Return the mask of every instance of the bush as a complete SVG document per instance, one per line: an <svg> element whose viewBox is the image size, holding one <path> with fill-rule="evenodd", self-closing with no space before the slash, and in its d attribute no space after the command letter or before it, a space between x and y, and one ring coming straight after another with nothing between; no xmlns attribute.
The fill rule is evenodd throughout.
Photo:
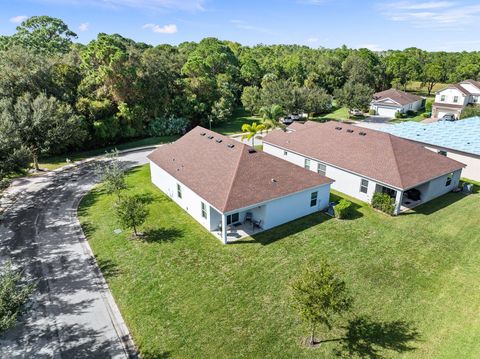
<svg viewBox="0 0 480 359"><path fill-rule="evenodd" d="M157 118L150 122L148 130L150 136L163 136L178 135L183 134L186 130L189 123L187 119L183 118L172 117L166 118L160 117L162 118Z"/></svg>
<svg viewBox="0 0 480 359"><path fill-rule="evenodd" d="M402 112L398 111L395 113L395 118L398 119L400 119L404 117L404 114Z"/></svg>
<svg viewBox="0 0 480 359"><path fill-rule="evenodd" d="M372 207L377 209L383 212L388 214L393 215L394 210L395 206L395 200L388 195L389 194L379 192L375 192L373 196L371 204L372 204Z"/></svg>
<svg viewBox="0 0 480 359"><path fill-rule="evenodd" d="M373 109L369 109L368 113L370 114L368 115L376 115L376 111Z"/></svg>
<svg viewBox="0 0 480 359"><path fill-rule="evenodd" d="M427 118L430 117L430 113L429 112L425 112L421 114L422 119L423 118Z"/></svg>
<svg viewBox="0 0 480 359"><path fill-rule="evenodd" d="M412 110L408 110L406 114L407 116L412 117L416 115L416 112Z"/></svg>
<svg viewBox="0 0 480 359"><path fill-rule="evenodd" d="M0 179L0 191L4 190L8 188L11 182L11 180L7 178L4 178Z"/></svg>
<svg viewBox="0 0 480 359"><path fill-rule="evenodd" d="M426 112L430 112L432 111L433 103L433 99L427 99L425 103L425 110Z"/></svg>
<svg viewBox="0 0 480 359"><path fill-rule="evenodd" d="M335 217L339 219L344 219L351 218L351 217L353 213L353 206L351 202L347 200L343 199L341 200L340 200L338 204L334 206Z"/></svg>

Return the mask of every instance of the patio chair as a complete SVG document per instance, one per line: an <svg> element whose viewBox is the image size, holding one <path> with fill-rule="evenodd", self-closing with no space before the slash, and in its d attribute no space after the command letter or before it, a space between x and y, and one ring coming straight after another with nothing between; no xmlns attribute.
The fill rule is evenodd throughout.
<svg viewBox="0 0 480 359"><path fill-rule="evenodd" d="M252 220L253 229L254 231L257 226L260 229L262 229L262 220Z"/></svg>
<svg viewBox="0 0 480 359"><path fill-rule="evenodd" d="M253 218L253 216L251 212L246 212L244 222L243 222L244 224L248 221L252 222Z"/></svg>

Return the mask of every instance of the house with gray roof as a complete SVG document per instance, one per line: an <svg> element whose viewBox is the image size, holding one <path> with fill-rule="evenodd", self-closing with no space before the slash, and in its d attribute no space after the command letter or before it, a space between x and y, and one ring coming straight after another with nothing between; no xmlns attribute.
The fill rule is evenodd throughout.
<svg viewBox="0 0 480 359"><path fill-rule="evenodd" d="M426 148L447 157L463 163L466 165L462 172L463 177L477 181L480 181L480 117L474 117L452 122L446 121L436 122L427 124L414 122L406 122L381 128L381 130L400 137L414 141L422 145Z"/></svg>
<svg viewBox="0 0 480 359"><path fill-rule="evenodd" d="M460 118L461 113L465 107L477 104L480 96L480 82L469 79L456 84L450 84L435 93L435 100L432 106L432 117L436 118L440 118L448 114L452 114L455 118Z"/></svg>

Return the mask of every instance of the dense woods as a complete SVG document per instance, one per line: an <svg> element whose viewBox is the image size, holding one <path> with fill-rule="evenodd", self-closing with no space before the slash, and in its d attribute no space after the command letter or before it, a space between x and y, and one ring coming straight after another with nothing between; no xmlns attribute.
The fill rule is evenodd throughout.
<svg viewBox="0 0 480 359"><path fill-rule="evenodd" d="M231 118L234 109L241 106L254 113L266 106L279 105L284 112L299 112L322 113L330 109L332 96L343 102L357 93L367 98L372 92L392 87L405 88L410 81L420 81L430 90L438 82L454 82L469 78L480 80L480 52L461 53L427 52L416 48L381 52L343 47L335 49L317 49L296 45L260 45L248 47L235 42L206 38L198 43L184 42L177 46L165 45L152 46L113 34L99 33L96 39L86 44L75 43L76 34L61 20L45 16L30 17L20 25L14 35L0 37L0 164L0 174L13 170L41 156L117 143L132 138L178 134L195 125L217 124Z"/></svg>

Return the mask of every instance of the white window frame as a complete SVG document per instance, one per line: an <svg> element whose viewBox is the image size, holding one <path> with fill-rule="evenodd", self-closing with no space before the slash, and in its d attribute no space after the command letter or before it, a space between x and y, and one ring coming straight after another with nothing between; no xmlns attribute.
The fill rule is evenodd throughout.
<svg viewBox="0 0 480 359"><path fill-rule="evenodd" d="M441 95L440 100L441 102L445 102L446 98L446 96L445 95Z"/></svg>
<svg viewBox="0 0 480 359"><path fill-rule="evenodd" d="M368 189L369 181L367 179L363 179L362 177L360 185L360 192L363 193L367 194L368 193Z"/></svg>
<svg viewBox="0 0 480 359"><path fill-rule="evenodd" d="M317 206L318 202L318 191L313 191L315 192L311 192L310 203L310 207L314 207Z"/></svg>
<svg viewBox="0 0 480 359"><path fill-rule="evenodd" d="M207 219L207 207L205 203L203 202L201 202L201 214L202 218Z"/></svg>
<svg viewBox="0 0 480 359"><path fill-rule="evenodd" d="M326 172L327 166L325 164L318 162L317 165L317 173L321 175L326 176Z"/></svg>
<svg viewBox="0 0 480 359"><path fill-rule="evenodd" d="M311 166L311 160L307 158L305 158L304 161L304 168L310 170Z"/></svg>
<svg viewBox="0 0 480 359"><path fill-rule="evenodd" d="M453 101L454 103L458 103L459 96L458 98L458 96L454 96Z"/></svg>
<svg viewBox="0 0 480 359"><path fill-rule="evenodd" d="M178 182L177 185L177 197L181 199L182 199L182 189L180 184Z"/></svg>

